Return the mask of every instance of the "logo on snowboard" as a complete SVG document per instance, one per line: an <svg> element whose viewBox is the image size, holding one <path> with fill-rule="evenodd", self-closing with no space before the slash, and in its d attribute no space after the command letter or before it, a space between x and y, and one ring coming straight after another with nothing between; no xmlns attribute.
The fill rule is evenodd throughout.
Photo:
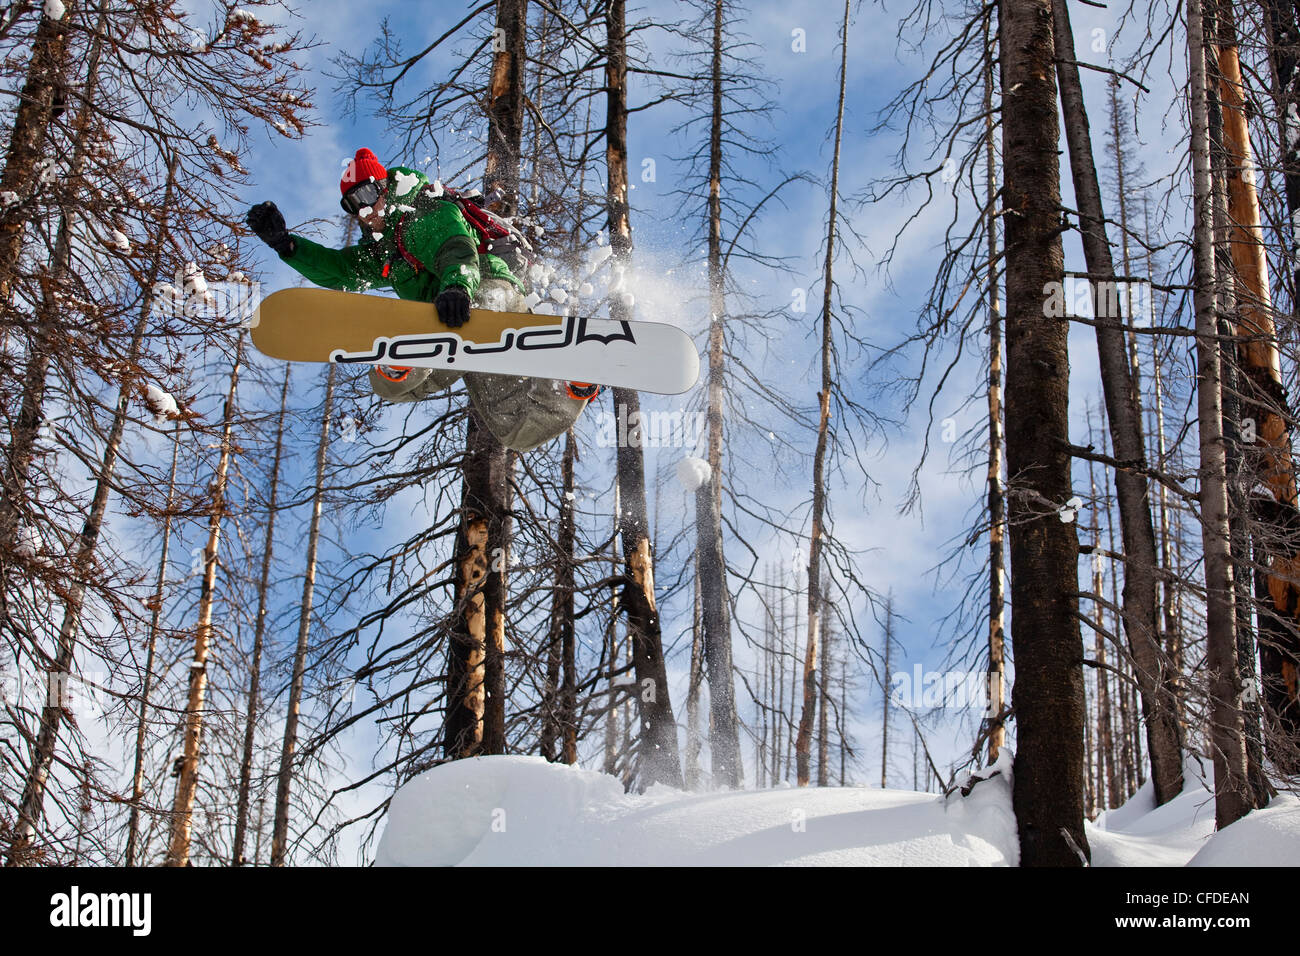
<svg viewBox="0 0 1300 956"><path fill-rule="evenodd" d="M447 364L454 364L458 350L466 355L480 355L565 349L593 342L608 345L620 341L637 344L629 321L619 321L620 330L606 334L587 331L588 318L584 316L568 316L561 325L521 330L507 329L496 343L479 343L464 340L458 333L446 332L430 335L406 335L376 338L371 350L366 352L350 352L340 349L331 350L329 361L346 364L377 364L390 359L393 363L444 357Z"/></svg>

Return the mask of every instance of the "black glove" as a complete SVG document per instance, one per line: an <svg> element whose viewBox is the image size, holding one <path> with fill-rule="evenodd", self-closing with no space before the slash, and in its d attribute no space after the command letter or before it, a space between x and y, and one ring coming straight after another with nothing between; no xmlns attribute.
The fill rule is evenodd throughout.
<svg viewBox="0 0 1300 956"><path fill-rule="evenodd" d="M459 286L451 286L439 294L435 301L435 305L439 319L445 325L451 328L458 328L467 323L470 317L470 307L471 301L467 292Z"/></svg>
<svg viewBox="0 0 1300 956"><path fill-rule="evenodd" d="M284 218L274 203L267 201L254 206L249 211L246 218L249 227L254 234L279 254L283 256L291 255L295 249L294 240L287 230Z"/></svg>

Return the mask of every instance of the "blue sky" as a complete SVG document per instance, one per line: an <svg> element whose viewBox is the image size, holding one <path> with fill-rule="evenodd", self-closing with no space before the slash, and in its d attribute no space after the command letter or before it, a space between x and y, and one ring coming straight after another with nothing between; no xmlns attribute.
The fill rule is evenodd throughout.
<svg viewBox="0 0 1300 956"><path fill-rule="evenodd" d="M881 595L892 591L899 620L893 671L943 670L950 636L939 623L958 603L965 582L936 575L933 570L984 494L982 472L953 470L937 430L931 437L932 455L920 475L924 510L903 515L898 508L924 439L924 416L913 415L870 448L866 461L877 490L864 494L862 478L849 463L832 493L837 535L862 553L857 572ZM407 159L393 154L393 139L364 107L356 118L343 117L327 70L338 51L360 52L384 17L419 26L408 47L439 33L461 16L461 5L383 2L360 4L317 0L299 5L302 28L322 42L304 57L316 86L317 125L299 142L255 133L247 201L276 200L292 224L336 214L340 165L361 145L369 145L389 164ZM749 5L743 26L777 88L775 125L767 134L780 147L772 165L746 159L740 169L762 183L779 182L778 169L826 174L830 150L825 138L833 123L840 4L829 0L800 5L760 0ZM629 132L629 157L634 176L644 158L655 158L659 173L654 183L638 182L632 197L639 261L637 293L643 317L666 317L696 331L704 320L692 295L689 236L696 234L705 210L685 208L670 195L681 169L670 158L686 151L668 132L682 118L665 109L636 114ZM798 185L759 222L754 239L767 252L791 257L793 276L745 266L738 276L764 309L788 306L794 287L807 290L810 310L776 325L790 356L761 365L767 381L809 413L816 405L814 334L820 279L825 199L822 188ZM850 32L849 88L841 192L850 197L887 170L900 141L896 130L871 134L876 112L921 63L895 36L896 10L862 6ZM842 266L843 298L861 311L858 330L878 345L891 345L913 329L920 293L930 285L947 210L938 203L907 231L889 272L853 277ZM781 486L762 465L773 453L750 441L735 445L734 477L773 500L794 502L791 511L806 527L813 438L804 434L788 486ZM854 252L868 267L914 208L899 202L849 213L866 244ZM1079 441L1085 404L1097 401L1095 349L1090 328L1076 327L1072 334L1072 414ZM864 781L879 780L879 690L857 702L853 732L864 755L855 778ZM978 359L966 359L936 410L936 419L953 418L960 432L980 424L983 403L960 407L978 377ZM1099 28L1112 43L1113 14L1075 4L1075 31L1080 59L1104 60L1108 54L1089 50ZM967 748L971 722L960 730L949 715L929 741L941 765ZM887 414L897 414L896 391L875 392L861 363L845 366L852 391ZM1148 77L1159 110L1175 103L1159 147L1173 148L1180 124L1171 76ZM762 558L788 568L807 559L791 537L758 541ZM1085 75L1097 153L1103 151L1104 85L1097 73ZM898 719L890 736L904 750L892 761L895 785L911 785L909 729ZM268 254L262 279L273 288L295 282L294 274ZM680 646L672 662L674 702L681 709L686 661ZM662 504L665 514L686 515L687 501L679 488L668 486ZM1153 176L1178 160L1177 154L1143 151ZM880 649L880 630L858 606L863 638ZM671 467L681 450L652 451L648 469ZM684 607L664 607L666 634L678 634ZM676 4L656 3L641 7L642 16L681 15ZM1067 240L1067 269L1083 268L1077 239ZM792 50L792 30L806 36L806 53ZM651 34L651 53L661 56L668 42ZM983 640L978 618L970 639ZM1067 175L1064 202L1072 203Z"/></svg>

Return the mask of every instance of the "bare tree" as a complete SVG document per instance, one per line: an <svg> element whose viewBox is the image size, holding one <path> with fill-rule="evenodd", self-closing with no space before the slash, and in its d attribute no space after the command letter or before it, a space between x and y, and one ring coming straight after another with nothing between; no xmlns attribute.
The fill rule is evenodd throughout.
<svg viewBox="0 0 1300 956"><path fill-rule="evenodd" d="M821 585L821 553L826 491L825 478L826 462L830 431L829 427L832 381L833 319L832 310L840 164L847 74L850 2L845 0L841 24L839 82L829 194L829 206L824 265L820 355L821 373L821 388L818 394L819 408L816 449L814 453L811 528L809 541L807 627L803 680L803 705L796 748L799 786L808 785L810 777L810 743L818 680L818 645L821 638L823 595Z"/></svg>
<svg viewBox="0 0 1300 956"><path fill-rule="evenodd" d="M671 705L655 591L654 557L647 517L643 450L639 440L617 443L617 479L621 501L618 519L626 577L619 604L626 611L640 707L638 778L642 788L661 782L680 787L682 780L675 721ZM613 0L606 6L606 118L607 212L610 243L615 261L626 264L632 248L627 165L627 70L625 0ZM631 421L640 411L640 398L634 390L614 388L614 406ZM610 318L625 319L631 317L621 302L610 301Z"/></svg>
<svg viewBox="0 0 1300 956"><path fill-rule="evenodd" d="M195 629L193 657L189 667L187 703L184 712L183 751L173 804L167 862L169 866L184 867L189 861L195 795L198 784L208 676L207 664L213 637L213 613L216 597L216 578L223 521L227 514L226 495L231 460L235 452L233 429L236 417L236 392L242 360L245 333L241 331L231 372L224 407L219 460L212 480L207 543L203 552L203 568L197 625Z"/></svg>
<svg viewBox="0 0 1300 956"><path fill-rule="evenodd" d="M1211 740L1215 770L1216 822L1221 828L1240 818L1248 809L1245 800L1245 757L1238 701L1233 573L1228 522L1226 463L1222 432L1221 364L1218 321L1214 301L1216 275L1211 227L1213 222L1205 36L1201 0L1190 0L1187 7L1194 198L1195 293L1198 376L1197 400L1202 468L1201 494L1202 532L1205 566L1208 663L1211 683Z"/></svg>
<svg viewBox="0 0 1300 956"><path fill-rule="evenodd" d="M1002 101L1007 322L1006 442L1009 480L1008 509L1016 680L1013 691L1018 743L1013 799L1019 829L1021 866L1086 864L1089 849L1083 827L1082 765L1083 696L1077 592L1077 542L1073 525L1061 520L1059 512L1071 496L1068 445L1068 364L1066 323L1048 316L1044 291L1063 284L1063 257L1059 224L1060 209L1057 110L1050 0L1004 0L999 7L1000 88L1017 92Z"/></svg>
<svg viewBox="0 0 1300 956"><path fill-rule="evenodd" d="M1086 262L1092 287L1103 392L1115 457L1139 465L1117 470L1115 478L1125 557L1123 607L1124 626L1141 695L1143 722L1146 728L1157 806L1167 802L1183 791L1182 744L1171 689L1172 680L1160 646L1157 618L1157 558L1147 479L1141 470L1146 461L1137 385L1132 375L1119 309L1114 267L1105 230L1105 218L1066 0L1052 0L1057 72Z"/></svg>

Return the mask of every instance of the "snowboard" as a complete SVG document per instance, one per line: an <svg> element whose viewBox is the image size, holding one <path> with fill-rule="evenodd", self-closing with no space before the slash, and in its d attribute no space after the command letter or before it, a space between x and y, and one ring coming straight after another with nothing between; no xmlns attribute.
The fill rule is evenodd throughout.
<svg viewBox="0 0 1300 956"><path fill-rule="evenodd" d="M656 322L612 320L581 316L558 316L471 309L469 322L457 330L440 324L433 304L372 295L311 288L278 290L261 301L249 320L253 345L267 357L296 362L331 362L348 365L397 365L584 382L673 395L691 389L699 376L699 357L691 337L674 326Z"/></svg>

